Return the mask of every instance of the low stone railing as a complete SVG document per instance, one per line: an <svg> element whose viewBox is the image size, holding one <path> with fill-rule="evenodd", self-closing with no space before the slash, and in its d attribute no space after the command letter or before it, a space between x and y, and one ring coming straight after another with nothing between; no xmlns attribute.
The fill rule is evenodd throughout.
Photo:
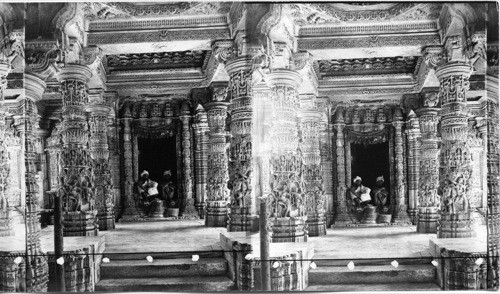
<svg viewBox="0 0 500 294"><path fill-rule="evenodd" d="M443 290L474 290L487 289L487 284L486 245L486 241L482 241L477 238L450 238L446 239L429 239L430 251L434 259L437 270L437 282Z"/></svg>
<svg viewBox="0 0 500 294"><path fill-rule="evenodd" d="M220 234L220 242L223 249L225 258L228 262L228 275L235 283L238 290L261 290L261 268L259 237L259 233L239 232L229 232ZM270 250L271 274L271 291L301 291L306 289L308 285L308 275L311 262L314 255L314 244L310 243L270 243Z"/></svg>

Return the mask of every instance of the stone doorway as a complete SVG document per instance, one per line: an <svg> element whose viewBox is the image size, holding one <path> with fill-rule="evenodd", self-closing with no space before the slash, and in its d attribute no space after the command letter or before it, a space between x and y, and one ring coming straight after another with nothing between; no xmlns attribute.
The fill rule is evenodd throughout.
<svg viewBox="0 0 500 294"><path fill-rule="evenodd" d="M151 179L159 183L162 182L164 170L170 170L173 178L176 183L178 181L177 172L177 160L176 139L175 135L170 137L162 138L141 138L143 137L138 138L138 151L139 159L138 157L139 174L144 170L148 170Z"/></svg>
<svg viewBox="0 0 500 294"><path fill-rule="evenodd" d="M391 190L390 172L389 149L389 141L377 144L363 144L351 143L351 155L352 160L351 164L352 168L351 180L357 176L361 176L363 185L368 187L373 190L376 186L376 178L383 175L384 177L386 189ZM391 204L389 196L387 205Z"/></svg>

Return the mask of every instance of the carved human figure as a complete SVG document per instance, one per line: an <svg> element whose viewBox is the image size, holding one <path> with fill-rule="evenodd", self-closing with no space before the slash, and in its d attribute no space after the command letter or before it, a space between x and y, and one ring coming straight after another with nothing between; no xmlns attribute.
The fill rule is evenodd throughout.
<svg viewBox="0 0 500 294"><path fill-rule="evenodd" d="M375 206L376 206L379 213L386 213L388 210L387 202L388 200L389 193L384 185L384 176L380 176L376 178L376 182L377 186L373 189L372 193L373 197L372 196Z"/></svg>

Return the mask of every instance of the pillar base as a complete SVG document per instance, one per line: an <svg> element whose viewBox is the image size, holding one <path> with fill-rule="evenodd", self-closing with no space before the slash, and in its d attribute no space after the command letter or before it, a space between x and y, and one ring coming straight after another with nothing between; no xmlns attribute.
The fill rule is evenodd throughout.
<svg viewBox="0 0 500 294"><path fill-rule="evenodd" d="M308 237L308 233L306 229L306 225L307 215L302 217L298 217L270 218L270 222L272 225L272 231L271 242L277 243L280 242L307 242Z"/></svg>
<svg viewBox="0 0 500 294"><path fill-rule="evenodd" d="M415 225L418 223L418 209L408 209L408 213L410 220L414 226Z"/></svg>
<svg viewBox="0 0 500 294"><path fill-rule="evenodd" d="M67 237L72 236L98 236L97 219L97 210L91 211L67 212L63 213L63 236Z"/></svg>
<svg viewBox="0 0 500 294"><path fill-rule="evenodd" d="M249 231L255 232L259 231L259 216L250 214L250 209L247 207L231 206L227 228L228 232Z"/></svg>
<svg viewBox="0 0 500 294"><path fill-rule="evenodd" d="M418 207L417 233L437 233L437 226L440 215L440 211L438 207Z"/></svg>
<svg viewBox="0 0 500 294"><path fill-rule="evenodd" d="M437 234L438 238L464 238L475 237L477 233L473 230L472 221L473 223L471 212L462 212L460 213L441 213L441 219L437 228Z"/></svg>
<svg viewBox="0 0 500 294"><path fill-rule="evenodd" d="M188 219L199 219L200 217L194 205L194 199L190 198L189 198L186 200L186 204L184 209L181 213L180 215L185 218Z"/></svg>
<svg viewBox="0 0 500 294"><path fill-rule="evenodd" d="M205 222L205 226L210 227L226 227L229 219L228 212L227 201L207 201L206 210Z"/></svg>
<svg viewBox="0 0 500 294"><path fill-rule="evenodd" d="M99 228L97 228L101 231L110 230L115 229L115 219L114 210L110 209L112 210L107 210L99 211L97 215Z"/></svg>
<svg viewBox="0 0 500 294"><path fill-rule="evenodd" d="M326 235L326 221L324 213L319 213L313 212L315 213L310 213L308 214L306 224L307 224L308 234L311 237L321 236Z"/></svg>
<svg viewBox="0 0 500 294"><path fill-rule="evenodd" d="M392 223L394 223L401 224L399 223L408 224L412 224L412 222L408 214L406 206L401 204L399 205L394 205L392 208Z"/></svg>
<svg viewBox="0 0 500 294"><path fill-rule="evenodd" d="M15 234L15 232L11 224L11 220L8 211L4 212L0 212L0 237L5 236L14 236Z"/></svg>
<svg viewBox="0 0 500 294"><path fill-rule="evenodd" d="M342 209L338 211L337 212L334 217L333 222L334 223L330 226L333 228L334 227L343 227L351 225L354 223L353 219L348 212L346 206L346 209L344 210Z"/></svg>
<svg viewBox="0 0 500 294"><path fill-rule="evenodd" d="M205 219L206 215L206 207L205 203L196 203L195 206L198 213L200 219Z"/></svg>

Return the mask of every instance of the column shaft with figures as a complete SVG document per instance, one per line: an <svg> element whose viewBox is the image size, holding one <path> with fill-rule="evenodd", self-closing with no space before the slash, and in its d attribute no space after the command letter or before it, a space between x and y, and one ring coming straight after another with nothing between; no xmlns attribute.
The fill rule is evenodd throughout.
<svg viewBox="0 0 500 294"><path fill-rule="evenodd" d="M98 93L98 99L87 109L90 113L90 148L93 165L96 206L98 212L97 217L98 218L99 230L110 230L115 228L114 203L114 190L110 167L108 141L108 123L110 116L114 114L109 106L105 104L101 97L102 93Z"/></svg>
<svg viewBox="0 0 500 294"><path fill-rule="evenodd" d="M226 125L228 102L226 102L227 92L227 87L212 87L212 101L206 104L209 132L208 168L206 191L207 199L207 212L205 225L209 227L223 227L227 226L228 216L228 206L230 198L229 190L226 185L229 179L228 166L228 158L226 145Z"/></svg>
<svg viewBox="0 0 500 294"><path fill-rule="evenodd" d="M63 101L61 131L63 146L61 155L62 167L60 176L62 180L58 193L62 196L63 206L64 236L97 236L97 212L95 208L94 179L92 168L92 161L88 144L90 132L87 120L86 107L89 103L88 88L87 83L91 76L91 72L87 66L75 64L69 64L59 72L58 78L61 83L61 93Z"/></svg>

